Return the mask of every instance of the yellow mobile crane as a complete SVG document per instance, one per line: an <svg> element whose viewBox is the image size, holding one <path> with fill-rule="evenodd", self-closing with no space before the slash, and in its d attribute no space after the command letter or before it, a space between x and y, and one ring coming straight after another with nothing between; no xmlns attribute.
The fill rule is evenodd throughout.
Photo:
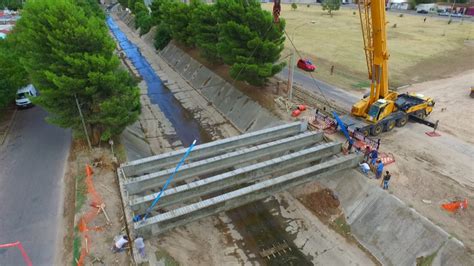
<svg viewBox="0 0 474 266"><path fill-rule="evenodd" d="M366 60L369 79L371 80L370 94L365 97L361 100L353 105L351 112L352 116L363 118L363 120L355 119L350 116L345 116L342 120L347 127L360 132L367 136L369 133L374 136L378 135L384 131L390 131L396 126L401 127L405 125L410 117L419 122L432 126L435 124L423 119L432 112L435 103L432 99L419 94L398 94L397 92L389 90L388 73L388 64L389 54L387 48L385 0L359 0L359 9Z"/></svg>

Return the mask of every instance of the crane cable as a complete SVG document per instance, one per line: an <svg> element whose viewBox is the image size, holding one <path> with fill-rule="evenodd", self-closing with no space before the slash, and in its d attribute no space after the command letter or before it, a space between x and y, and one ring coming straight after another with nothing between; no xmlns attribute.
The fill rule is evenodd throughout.
<svg viewBox="0 0 474 266"><path fill-rule="evenodd" d="M314 84L318 89L326 102L329 108L335 110L332 106L329 101L325 95L323 91L317 83L316 80L311 72L309 72L309 73ZM300 52L296 47L292 40L288 34L286 30L284 30L284 32L294 49L300 58L304 58L303 57ZM288 67L292 67L294 66L290 66Z"/></svg>

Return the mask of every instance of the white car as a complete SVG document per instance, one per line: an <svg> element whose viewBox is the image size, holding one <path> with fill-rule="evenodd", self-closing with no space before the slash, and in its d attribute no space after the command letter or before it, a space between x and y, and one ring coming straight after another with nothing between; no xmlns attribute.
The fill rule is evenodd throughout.
<svg viewBox="0 0 474 266"><path fill-rule="evenodd" d="M37 90L35 88L32 84L30 84L25 87L21 88L17 91L16 100L15 100L17 107L22 108L28 107L33 105L30 99L34 97L38 96Z"/></svg>

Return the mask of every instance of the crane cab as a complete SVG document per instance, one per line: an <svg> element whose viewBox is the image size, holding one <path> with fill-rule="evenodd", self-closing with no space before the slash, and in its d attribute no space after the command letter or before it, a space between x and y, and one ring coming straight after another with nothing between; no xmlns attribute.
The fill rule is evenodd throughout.
<svg viewBox="0 0 474 266"><path fill-rule="evenodd" d="M366 117L367 121L371 122L372 123L376 123L389 115L393 113L394 109L395 106L393 101L388 100L384 99L379 99L371 105L368 112Z"/></svg>

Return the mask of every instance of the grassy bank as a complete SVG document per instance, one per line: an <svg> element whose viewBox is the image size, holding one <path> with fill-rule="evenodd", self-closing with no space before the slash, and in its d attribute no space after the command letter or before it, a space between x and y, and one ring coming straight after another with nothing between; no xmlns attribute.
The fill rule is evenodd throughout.
<svg viewBox="0 0 474 266"><path fill-rule="evenodd" d="M448 25L448 20L436 16L428 15L425 23L423 16L417 16L406 14L402 16L394 12L387 12L388 49L390 54L389 69L392 87L396 87L410 83L417 82L444 76L472 68L474 59L474 23L467 20L463 22L456 20ZM319 5L307 7L301 4L294 12L289 5L282 5L281 16L286 19L288 35L294 39L295 46L301 51L303 55L313 59L318 67L315 76L330 83L349 89L357 88L367 80L367 70L362 38L358 10L346 8L334 12L334 17L329 16ZM286 48L282 58L293 48L288 40L285 44ZM263 8L271 10L273 4L262 4ZM334 74L330 75L330 68L334 65Z"/></svg>

